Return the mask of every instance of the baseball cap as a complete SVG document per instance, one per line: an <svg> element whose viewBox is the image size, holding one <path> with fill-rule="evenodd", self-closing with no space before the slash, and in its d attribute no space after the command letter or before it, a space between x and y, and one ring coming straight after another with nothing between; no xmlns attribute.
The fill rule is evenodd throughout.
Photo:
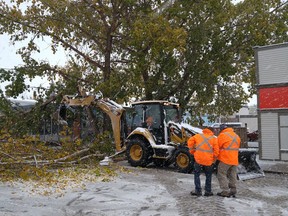
<svg viewBox="0 0 288 216"><path fill-rule="evenodd" d="M220 127L220 131L222 131L222 130L227 128L228 126L225 124L221 124Z"/></svg>

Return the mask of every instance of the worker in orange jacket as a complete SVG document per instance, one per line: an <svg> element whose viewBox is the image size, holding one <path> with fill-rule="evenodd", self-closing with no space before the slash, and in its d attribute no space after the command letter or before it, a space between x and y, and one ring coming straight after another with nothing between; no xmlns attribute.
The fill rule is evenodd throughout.
<svg viewBox="0 0 288 216"><path fill-rule="evenodd" d="M236 188L237 176L238 156L240 144L241 141L239 136L234 132L233 128L230 128L223 124L220 127L220 133L218 136L219 154L218 158L219 162L217 172L217 176L219 184L222 191L216 194L223 197L228 197L232 196L235 197L237 191Z"/></svg>
<svg viewBox="0 0 288 216"><path fill-rule="evenodd" d="M187 143L191 154L194 155L194 177L195 191L193 191L189 194L196 196L202 196L202 191L200 178L200 174L203 169L206 178L205 185L205 191L204 196L212 196L213 194L211 188L212 175L213 169L213 165L219 153L219 150L216 136L214 136L213 129L206 128L202 130L203 134L197 134L188 139Z"/></svg>

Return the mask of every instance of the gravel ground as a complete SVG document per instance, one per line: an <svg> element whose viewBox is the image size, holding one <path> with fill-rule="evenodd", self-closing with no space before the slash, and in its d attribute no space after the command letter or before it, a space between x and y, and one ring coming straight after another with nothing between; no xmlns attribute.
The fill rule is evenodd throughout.
<svg viewBox="0 0 288 216"><path fill-rule="evenodd" d="M118 162L132 172L122 172L114 179L108 182L85 182L79 187L66 188L64 193L45 194L37 193L33 189L22 183L8 184L0 183L0 215L15 216L40 216L51 215L60 216L81 215L110 216L165 216L214 215L220 216L231 215L262 215L273 215L278 216L283 215L288 215L288 175L284 174L267 173L265 177L243 181L238 181L238 193L236 198L224 198L216 196L208 197L192 197L189 193L194 188L193 178L193 174L185 174L179 173L172 169L157 169L153 167L143 168L133 168L128 165L126 161ZM212 187L215 194L219 191L218 182L215 175L213 175ZM205 177L201 176L202 184L204 184Z"/></svg>

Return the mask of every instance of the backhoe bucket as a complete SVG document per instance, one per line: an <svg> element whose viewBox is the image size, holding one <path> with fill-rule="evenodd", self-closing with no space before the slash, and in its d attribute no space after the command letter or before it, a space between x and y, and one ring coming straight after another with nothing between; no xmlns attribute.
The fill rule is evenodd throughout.
<svg viewBox="0 0 288 216"><path fill-rule="evenodd" d="M239 151L239 164L237 170L238 179L241 180L245 180L257 178L265 176L263 171L257 162L256 159L257 150L253 149L246 149L240 148Z"/></svg>

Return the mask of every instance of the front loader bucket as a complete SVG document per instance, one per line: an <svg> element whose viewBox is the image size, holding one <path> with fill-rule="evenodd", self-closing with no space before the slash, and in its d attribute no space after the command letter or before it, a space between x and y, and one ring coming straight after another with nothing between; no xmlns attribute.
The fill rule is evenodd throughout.
<svg viewBox="0 0 288 216"><path fill-rule="evenodd" d="M245 180L257 178L265 176L263 171L257 162L256 159L257 150L253 149L248 149L240 148L239 151L239 164L237 170L238 179L241 180Z"/></svg>

